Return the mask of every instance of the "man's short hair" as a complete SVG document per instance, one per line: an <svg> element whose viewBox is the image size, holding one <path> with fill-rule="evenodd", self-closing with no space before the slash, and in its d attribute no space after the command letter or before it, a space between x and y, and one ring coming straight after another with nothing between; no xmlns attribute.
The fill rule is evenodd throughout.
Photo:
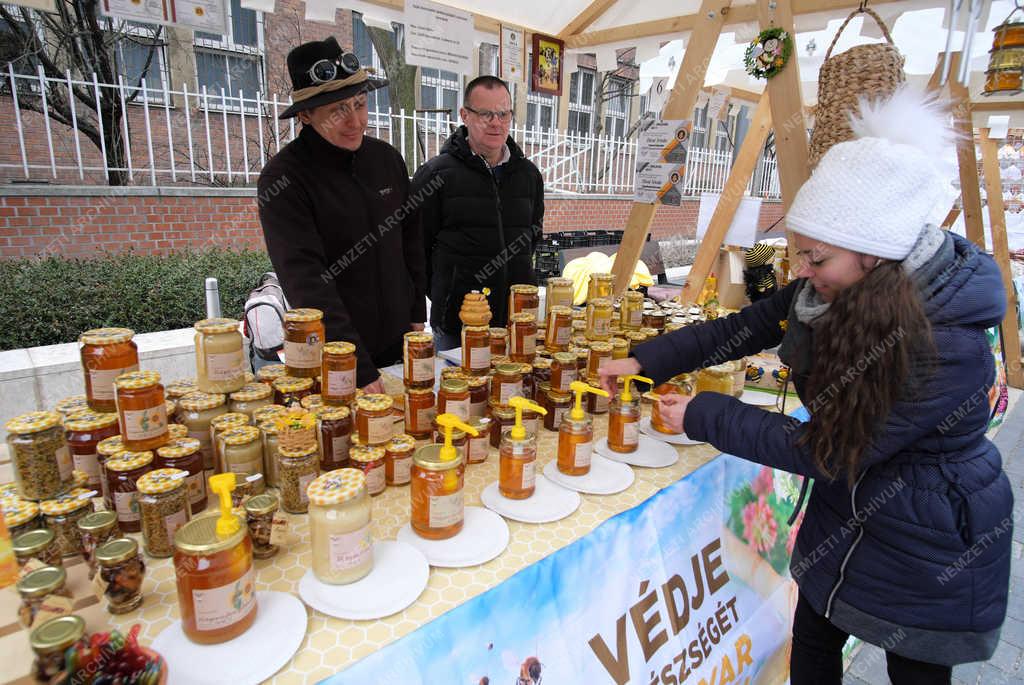
<svg viewBox="0 0 1024 685"><path fill-rule="evenodd" d="M468 104L472 91L478 87L484 87L488 89L494 89L500 87L505 89L511 100L511 92L506 82L496 76L488 75L483 75L475 78L470 81L465 88L463 102Z"/></svg>

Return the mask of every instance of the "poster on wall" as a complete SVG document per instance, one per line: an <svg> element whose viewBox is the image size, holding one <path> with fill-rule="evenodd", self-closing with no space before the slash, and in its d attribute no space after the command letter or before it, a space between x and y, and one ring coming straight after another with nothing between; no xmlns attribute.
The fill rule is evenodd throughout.
<svg viewBox="0 0 1024 685"><path fill-rule="evenodd" d="M755 244L762 200L758 197L743 197L735 212L723 244L749 248ZM702 239L710 223L721 197L720 193L701 193L696 232L696 236L698 240Z"/></svg>
<svg viewBox="0 0 1024 685"><path fill-rule="evenodd" d="M209 33L226 35L228 31L227 24L228 18L225 0L168 0L174 13L173 21L178 24Z"/></svg>
<svg viewBox="0 0 1024 685"><path fill-rule="evenodd" d="M594 531L327 680L326 684L391 682L418 685L442 681L457 683L564 683L658 685L742 683L782 684L788 678L790 625L797 594L787 566L796 530L786 524L800 489L796 478L724 454L638 505L603 523Z"/></svg>
<svg viewBox="0 0 1024 685"><path fill-rule="evenodd" d="M424 0L411 0L405 4L405 59L408 64L466 74L472 73L472 62L474 55L474 27L472 15L468 12Z"/></svg>
<svg viewBox="0 0 1024 685"><path fill-rule="evenodd" d="M648 122L640 132L637 151L635 201L650 204L656 203L674 206L680 206L683 195L683 187L686 177L687 154L692 125L691 120L672 120L656 119Z"/></svg>
<svg viewBox="0 0 1024 685"><path fill-rule="evenodd" d="M499 77L509 82L524 82L525 32L512 26L501 25L500 30L501 39L499 49L500 53L499 62Z"/></svg>
<svg viewBox="0 0 1024 685"><path fill-rule="evenodd" d="M538 93L561 96L562 92L562 81L564 54L564 42L556 38L534 33L532 37L532 49L530 69L531 77L531 90Z"/></svg>
<svg viewBox="0 0 1024 685"><path fill-rule="evenodd" d="M112 18L150 23L167 24L173 23L170 3L174 0L142 0L138 2L131 0L101 0L101 13Z"/></svg>
<svg viewBox="0 0 1024 685"><path fill-rule="evenodd" d="M56 11L56 4L55 0L8 0L8 4L19 6L46 12L55 13Z"/></svg>

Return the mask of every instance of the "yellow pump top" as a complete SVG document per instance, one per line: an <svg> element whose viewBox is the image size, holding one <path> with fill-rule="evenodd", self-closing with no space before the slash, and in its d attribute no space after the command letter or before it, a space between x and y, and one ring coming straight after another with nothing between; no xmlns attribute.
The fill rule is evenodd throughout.
<svg viewBox="0 0 1024 685"><path fill-rule="evenodd" d="M649 384L653 387L654 384L652 379L638 375L624 375L622 377L624 381L624 388L621 394L620 398L622 402L631 402L633 399L631 391L631 382L634 380Z"/></svg>
<svg viewBox="0 0 1024 685"><path fill-rule="evenodd" d="M457 428L475 437L480 433L474 428L461 421L458 417L452 414L444 413L437 416L436 420L438 424L443 430L445 440L439 454L440 461L452 461L458 456L458 452L452 442L452 431Z"/></svg>
<svg viewBox="0 0 1024 685"><path fill-rule="evenodd" d="M211 476L209 480L211 491L219 496L220 515L216 525L216 532L219 537L227 537L237 532L241 524L239 518L232 512L232 499L231 494L236 486L236 473L228 472Z"/></svg>
<svg viewBox="0 0 1024 685"><path fill-rule="evenodd" d="M580 381L573 381L570 385L570 389L575 395L575 403L573 408L570 413L570 418L577 421L585 419L585 414L582 408L582 397L583 393L588 392L606 397L610 395L605 391L594 387Z"/></svg>
<svg viewBox="0 0 1024 685"><path fill-rule="evenodd" d="M509 399L509 405L515 409L515 422L513 427L510 432L510 437L515 440L522 440L526 438L527 434L522 424L522 414L523 410L528 409L532 410L542 415L546 415L548 413L546 409L520 396L515 396Z"/></svg>

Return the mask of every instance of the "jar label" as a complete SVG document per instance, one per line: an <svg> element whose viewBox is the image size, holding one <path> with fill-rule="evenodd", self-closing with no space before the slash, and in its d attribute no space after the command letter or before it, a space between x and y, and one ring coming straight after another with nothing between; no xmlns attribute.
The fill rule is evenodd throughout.
<svg viewBox="0 0 1024 685"><path fill-rule="evenodd" d="M134 522L139 521L140 517L137 499L137 492L113 492L115 509L117 513L119 521L124 522Z"/></svg>
<svg viewBox="0 0 1024 685"><path fill-rule="evenodd" d="M122 410L123 424L123 437L128 440L146 440L166 434L167 430L167 416L165 404L161 403L157 406L141 410Z"/></svg>
<svg viewBox="0 0 1024 685"><path fill-rule="evenodd" d="M522 308L520 311L524 313L532 314L534 317L534 321L538 320L539 306L536 306L531 308L527 307Z"/></svg>
<svg viewBox="0 0 1024 685"><path fill-rule="evenodd" d="M562 346L568 345L571 338L571 333L572 331L571 326L561 326L556 329L555 336L555 341L557 345Z"/></svg>
<svg viewBox="0 0 1024 685"><path fill-rule="evenodd" d="M468 442L468 461L472 463L480 463L486 460L488 454L489 444L489 438L486 432L481 432L481 437L471 438Z"/></svg>
<svg viewBox="0 0 1024 685"><path fill-rule="evenodd" d="M354 368L349 370L329 370L326 378L327 386L323 391L323 395L328 395L333 397L354 395L356 391L356 372Z"/></svg>
<svg viewBox="0 0 1024 685"><path fill-rule="evenodd" d="M509 400L513 397L518 396L524 396L522 381L509 383L500 383L499 403L503 405L507 405Z"/></svg>
<svg viewBox="0 0 1024 685"><path fill-rule="evenodd" d="M88 477L88 483L99 483L101 479L97 452L87 454L73 454L73 468L86 474Z"/></svg>
<svg viewBox="0 0 1024 685"><path fill-rule="evenodd" d="M552 410L553 418L553 424L555 427L556 431L560 425L565 414L569 409L566 407L557 407Z"/></svg>
<svg viewBox="0 0 1024 685"><path fill-rule="evenodd" d="M413 461L411 452L407 457L392 459L393 484L398 485L402 485L410 482L411 478L411 466Z"/></svg>
<svg viewBox="0 0 1024 685"><path fill-rule="evenodd" d="M115 400L115 388L114 384L116 377L124 373L139 370L138 364L133 365L128 367L113 369L91 369L88 371L90 380L90 386L92 398L98 400Z"/></svg>
<svg viewBox="0 0 1024 685"><path fill-rule="evenodd" d="M595 335L606 335L610 334L610 321L607 317L595 316L593 317L592 330Z"/></svg>
<svg viewBox="0 0 1024 685"><path fill-rule="evenodd" d="M380 417L369 417L367 420L367 444L380 444L386 442L391 439L393 432L393 426L394 422L390 414L388 416Z"/></svg>
<svg viewBox="0 0 1024 685"><path fill-rule="evenodd" d="M608 411L609 402L609 398L599 395L592 395L593 399L592 404L593 409L591 413L603 413Z"/></svg>
<svg viewBox="0 0 1024 685"><path fill-rule="evenodd" d="M464 514L464 499L463 492L460 488L458 492L449 495L435 496L429 496L429 528L445 528L462 521Z"/></svg>
<svg viewBox="0 0 1024 685"><path fill-rule="evenodd" d="M628 316L627 325L638 328L642 326L642 310L639 309L630 311Z"/></svg>
<svg viewBox="0 0 1024 685"><path fill-rule="evenodd" d="M172 541L177 530L188 521L187 507L164 517L164 525L169 540Z"/></svg>
<svg viewBox="0 0 1024 685"><path fill-rule="evenodd" d="M468 398L467 399L454 401L450 400L446 401L444 412L450 414L457 416L460 420L465 421L469 419L469 414L470 402Z"/></svg>
<svg viewBox="0 0 1024 685"><path fill-rule="evenodd" d="M62 481L66 481L72 479L72 473L74 469L74 465L69 447L65 444L55 451L54 455L57 463L59 475Z"/></svg>
<svg viewBox="0 0 1024 685"><path fill-rule="evenodd" d="M577 374L577 370L574 366L570 368L563 368L559 376L559 383L555 389L562 391L569 391L571 383L576 380Z"/></svg>
<svg viewBox="0 0 1024 685"><path fill-rule="evenodd" d="M205 354L206 364L206 376L209 381L230 381L235 380L244 375L243 356L241 348L231 352L225 353L209 353Z"/></svg>
<svg viewBox="0 0 1024 685"><path fill-rule="evenodd" d="M192 589L192 596L197 631L210 631L228 628L249 615L256 607L256 601L253 569L252 564L238 580L216 588L208 589Z"/></svg>
<svg viewBox="0 0 1024 685"><path fill-rule="evenodd" d="M186 477L186 483L190 504L194 504L200 501L206 497L205 482L204 473L200 472Z"/></svg>
<svg viewBox="0 0 1024 685"><path fill-rule="evenodd" d="M285 364L290 367L303 369L316 368L321 367L323 342L316 336L311 336L314 340L310 342L298 342L284 341Z"/></svg>
<svg viewBox="0 0 1024 685"><path fill-rule="evenodd" d="M330 565L332 571L344 571L361 566L370 561L372 554L372 540L369 522L361 528L349 533L329 535L329 543Z"/></svg>
<svg viewBox="0 0 1024 685"><path fill-rule="evenodd" d="M469 368L474 369L489 369L491 360L491 352L489 344L481 347L470 348Z"/></svg>
<svg viewBox="0 0 1024 685"><path fill-rule="evenodd" d="M524 463L522 467L522 489L527 489L535 487L536 473L536 460L531 460L531 461Z"/></svg>
<svg viewBox="0 0 1024 685"><path fill-rule="evenodd" d="M578 468L583 467L589 467L591 463L591 459L593 448L593 441L589 441L584 443L579 443L575 445L574 456L574 467Z"/></svg>
<svg viewBox="0 0 1024 685"><path fill-rule="evenodd" d="M486 416L487 404L487 400L486 399L476 402L470 401L469 412L470 418L482 417Z"/></svg>
<svg viewBox="0 0 1024 685"><path fill-rule="evenodd" d="M253 461L232 461L228 462L228 471L236 474L240 476L246 476L262 472L262 459Z"/></svg>
<svg viewBox="0 0 1024 685"><path fill-rule="evenodd" d="M379 466L374 467L365 472L367 492L372 495L383 491L386 486L386 476L384 463L382 461Z"/></svg>
<svg viewBox="0 0 1024 685"><path fill-rule="evenodd" d="M639 422L628 422L623 424L623 441L624 445L637 445L639 441Z"/></svg>
<svg viewBox="0 0 1024 685"><path fill-rule="evenodd" d="M312 473L299 476L297 480L299 492L299 501L304 504L308 502L308 496L307 489L310 483L311 483L316 479L319 473L318 469Z"/></svg>
<svg viewBox="0 0 1024 685"><path fill-rule="evenodd" d="M535 354L536 346L536 339L535 335L527 335L522 340L522 354L527 356Z"/></svg>
<svg viewBox="0 0 1024 685"><path fill-rule="evenodd" d="M344 435L342 436L336 436L331 438L331 454L335 462L349 459L350 435Z"/></svg>
<svg viewBox="0 0 1024 685"><path fill-rule="evenodd" d="M415 358L410 360L411 372L411 380L414 382L431 381L434 379L435 365L433 356L424 358Z"/></svg>
<svg viewBox="0 0 1024 685"><path fill-rule="evenodd" d="M538 431L540 418L535 416L531 418L524 418L522 422L524 429L528 434L532 435L536 435Z"/></svg>

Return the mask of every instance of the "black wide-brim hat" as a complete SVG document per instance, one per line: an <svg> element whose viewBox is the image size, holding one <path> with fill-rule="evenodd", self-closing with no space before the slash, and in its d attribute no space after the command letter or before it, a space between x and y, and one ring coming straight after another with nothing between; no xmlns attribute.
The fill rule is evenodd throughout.
<svg viewBox="0 0 1024 685"><path fill-rule="evenodd" d="M387 80L371 78L361 66L354 74L345 75L339 71L335 80L319 84L313 83L308 71L319 60L338 60L344 52L334 36L321 41L307 42L291 50L287 57L287 65L292 84L292 103L278 118L285 119L293 117L300 112L342 100L386 86Z"/></svg>

